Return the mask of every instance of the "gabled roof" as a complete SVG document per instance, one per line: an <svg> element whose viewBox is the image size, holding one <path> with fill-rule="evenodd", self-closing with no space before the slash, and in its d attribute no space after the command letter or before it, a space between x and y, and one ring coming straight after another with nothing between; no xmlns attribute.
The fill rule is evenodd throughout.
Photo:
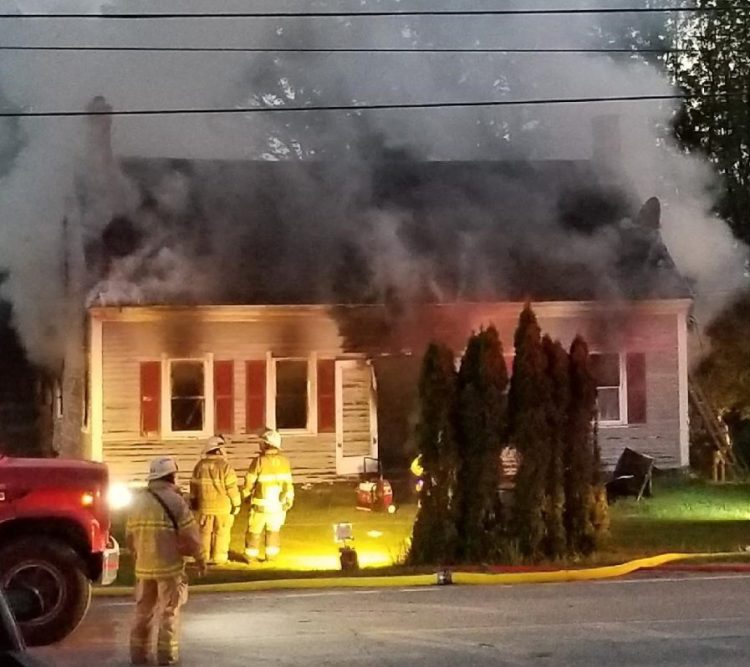
<svg viewBox="0 0 750 667"><path fill-rule="evenodd" d="M422 162L386 158L373 163L255 162L123 159L121 166L140 192L141 206L109 229L109 236L90 246L89 253L106 271L131 252L136 259L129 259L132 280L146 288L135 299L142 302L289 303L366 303L404 300L431 301L466 300L562 300L683 298L690 296L689 286L677 271L660 237L658 202L643 208L620 184L599 173L591 163L566 161L508 162ZM184 292L159 293L159 262L166 247L178 257L187 257L209 286L202 295L184 284Z"/></svg>

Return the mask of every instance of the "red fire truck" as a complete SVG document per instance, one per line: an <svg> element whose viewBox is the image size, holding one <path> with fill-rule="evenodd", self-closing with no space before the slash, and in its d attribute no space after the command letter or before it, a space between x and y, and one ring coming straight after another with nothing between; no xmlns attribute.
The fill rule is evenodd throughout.
<svg viewBox="0 0 750 667"><path fill-rule="evenodd" d="M15 458L0 455L0 586L7 591L19 590L33 593L37 601L38 613L20 623L21 631L28 645L42 645L58 641L73 631L83 619L89 605L93 583L110 584L116 578L119 561L119 547L110 534L110 519L107 501L108 471L104 464L75 460Z"/></svg>

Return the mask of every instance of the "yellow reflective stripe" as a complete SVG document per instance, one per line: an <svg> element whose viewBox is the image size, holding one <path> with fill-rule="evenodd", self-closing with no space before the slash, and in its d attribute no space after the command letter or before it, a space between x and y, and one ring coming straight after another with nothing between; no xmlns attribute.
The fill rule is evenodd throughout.
<svg viewBox="0 0 750 667"><path fill-rule="evenodd" d="M161 568L145 567L136 567L136 577L143 578L164 578L178 575L182 573L184 568L182 564L178 564L173 566Z"/></svg>
<svg viewBox="0 0 750 667"><path fill-rule="evenodd" d="M265 474L261 474L258 478L259 482L263 483L282 482L287 481L291 482L292 478L291 473L269 473Z"/></svg>
<svg viewBox="0 0 750 667"><path fill-rule="evenodd" d="M252 505L257 506L270 506L281 507L282 503L281 500L276 499L258 498L254 498L252 501Z"/></svg>
<svg viewBox="0 0 750 667"><path fill-rule="evenodd" d="M127 525L127 531L131 532L135 530L151 529L160 528L173 530L173 526L170 522L163 520L155 520L134 520Z"/></svg>

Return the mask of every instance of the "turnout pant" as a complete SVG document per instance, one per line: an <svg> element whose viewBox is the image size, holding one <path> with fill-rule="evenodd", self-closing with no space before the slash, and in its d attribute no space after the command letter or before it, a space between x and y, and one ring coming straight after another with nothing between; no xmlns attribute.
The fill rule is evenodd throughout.
<svg viewBox="0 0 750 667"><path fill-rule="evenodd" d="M225 563L228 561L231 533L234 517L230 514L208 514L198 513L198 522L200 530L203 551L206 556L207 560L217 563Z"/></svg>
<svg viewBox="0 0 750 667"><path fill-rule="evenodd" d="M280 554L280 531L285 521L286 513L282 511L267 512L253 507L250 512L248 530L246 537L246 555L255 558L259 558L264 532L266 537L265 546L265 555L268 560Z"/></svg>
<svg viewBox="0 0 750 667"><path fill-rule="evenodd" d="M131 662L135 664L147 664L152 647L154 631L156 629L156 657L158 663L164 665L176 663L179 659L179 624L180 608L187 599L187 581L181 576L159 579L138 579L135 588L135 616L130 639L130 648Z"/></svg>

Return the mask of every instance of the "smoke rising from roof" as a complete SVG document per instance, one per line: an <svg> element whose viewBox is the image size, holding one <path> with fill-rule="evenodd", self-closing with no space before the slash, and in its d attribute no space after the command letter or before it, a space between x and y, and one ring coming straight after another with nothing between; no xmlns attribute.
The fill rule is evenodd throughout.
<svg viewBox="0 0 750 667"><path fill-rule="evenodd" d="M586 298L594 280L600 298L629 298L631 288L659 295L656 286L641 283L663 278L669 271L633 278L631 265L622 263L622 241L636 230L639 207L653 195L662 202L661 234L680 272L692 282L705 319L742 281L746 252L711 212L716 181L709 165L683 154L664 137L675 105L667 103L605 103L588 105L137 119L113 119L114 161L104 144L105 129L74 120L28 120L0 125L0 265L10 272L0 292L12 301L17 324L33 360L52 366L61 359L70 304L167 301L368 301L520 297L563 285L572 298ZM298 105L575 97L673 93L667 75L642 61L623 56L524 54L55 54L9 54L0 65L0 90L10 104L43 108L81 108L98 94L118 108ZM633 16L559 17L338 19L307 21L209 22L66 24L65 35L36 24L0 28L5 42L337 47L611 47ZM139 2L29 2L15 3L22 10L148 11L153 5ZM226 0L211 7L216 11L310 9L305 1L245 2ZM450 1L410 2L368 0L354 9L455 9ZM186 0L160 3L159 10L201 11L205 3ZM657 33L659 16L642 15L638 28ZM351 3L316 2L320 10L352 9ZM590 2L561 0L562 7L594 6ZM547 7L518 0L502 7ZM473 162L459 173L445 162ZM60 278L66 266L73 273L66 285ZM493 5L475 0L466 9ZM606 116L618 116L619 133Z"/></svg>

